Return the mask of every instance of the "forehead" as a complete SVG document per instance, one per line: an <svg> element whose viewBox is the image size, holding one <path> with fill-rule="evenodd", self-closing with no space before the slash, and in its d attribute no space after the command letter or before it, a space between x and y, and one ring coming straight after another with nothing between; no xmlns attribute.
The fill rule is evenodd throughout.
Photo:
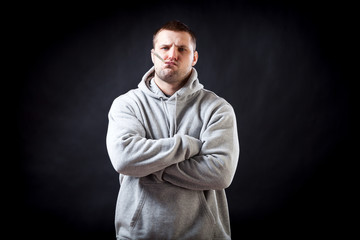
<svg viewBox="0 0 360 240"><path fill-rule="evenodd" d="M192 46L191 36L189 33L181 31L182 32L167 30L161 30L156 36L154 41L155 45L170 45L174 44L180 46L180 45L184 46L188 46L188 47Z"/></svg>

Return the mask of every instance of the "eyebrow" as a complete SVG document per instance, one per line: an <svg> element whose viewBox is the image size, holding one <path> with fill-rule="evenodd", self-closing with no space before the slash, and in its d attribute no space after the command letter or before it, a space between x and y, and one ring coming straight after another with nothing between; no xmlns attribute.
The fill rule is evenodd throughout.
<svg viewBox="0 0 360 240"><path fill-rule="evenodd" d="M190 48L186 45L177 45L175 44L176 47L181 48ZM160 44L160 47L165 46L170 46L173 44Z"/></svg>

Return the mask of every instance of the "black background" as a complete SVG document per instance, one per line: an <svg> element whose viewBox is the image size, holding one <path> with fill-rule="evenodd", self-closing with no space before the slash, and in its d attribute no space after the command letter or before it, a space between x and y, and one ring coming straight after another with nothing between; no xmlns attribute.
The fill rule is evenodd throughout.
<svg viewBox="0 0 360 240"><path fill-rule="evenodd" d="M350 91L353 78L350 73L349 55L352 51L353 7L345 3L308 1L275 1L183 1L171 2L167 1L75 4L63 2L20 4L3 8L8 14L5 22L9 43L6 47L10 54L7 60L11 74L7 79L15 93L2 102L10 109L10 121L16 124L11 132L10 145L16 149L8 158L16 167L4 183L9 187L10 211L7 222L15 227L11 234L20 238L33 236L37 239L115 239L114 213L118 187L118 174L113 170L106 151L105 141L108 111L113 100L118 96L137 86L142 76L152 65L150 57L153 31L169 20L178 19L186 23L197 33L199 60L196 66L200 81L209 89L228 100L233 106L237 116L241 153L234 181L227 191L233 235L233 239L252 239L256 237L275 237L289 239L309 237L344 236L353 229L347 218L352 215L351 200L351 144L352 120Z"/></svg>

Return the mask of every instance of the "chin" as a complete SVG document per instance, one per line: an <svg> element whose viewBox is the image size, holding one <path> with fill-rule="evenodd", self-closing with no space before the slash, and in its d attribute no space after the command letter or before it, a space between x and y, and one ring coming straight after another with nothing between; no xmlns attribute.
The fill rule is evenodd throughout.
<svg viewBox="0 0 360 240"><path fill-rule="evenodd" d="M165 69L160 72L160 74L157 74L160 79L166 82L173 82L176 78L177 80L178 76L177 72L172 71L168 71Z"/></svg>
<svg viewBox="0 0 360 240"><path fill-rule="evenodd" d="M161 71L156 71L156 75L163 81L169 83L177 83L181 82L189 76L189 74L180 74L182 73L178 71L170 68L166 68L164 69L159 70Z"/></svg>

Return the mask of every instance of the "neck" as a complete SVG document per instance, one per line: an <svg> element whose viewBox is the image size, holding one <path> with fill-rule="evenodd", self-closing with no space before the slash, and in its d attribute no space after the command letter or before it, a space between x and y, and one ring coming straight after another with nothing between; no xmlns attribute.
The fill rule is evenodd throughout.
<svg viewBox="0 0 360 240"><path fill-rule="evenodd" d="M160 79L155 73L154 80L156 84L165 95L170 96L171 96L180 89L186 84L188 80L190 75L183 80L182 81L168 82L161 79Z"/></svg>

